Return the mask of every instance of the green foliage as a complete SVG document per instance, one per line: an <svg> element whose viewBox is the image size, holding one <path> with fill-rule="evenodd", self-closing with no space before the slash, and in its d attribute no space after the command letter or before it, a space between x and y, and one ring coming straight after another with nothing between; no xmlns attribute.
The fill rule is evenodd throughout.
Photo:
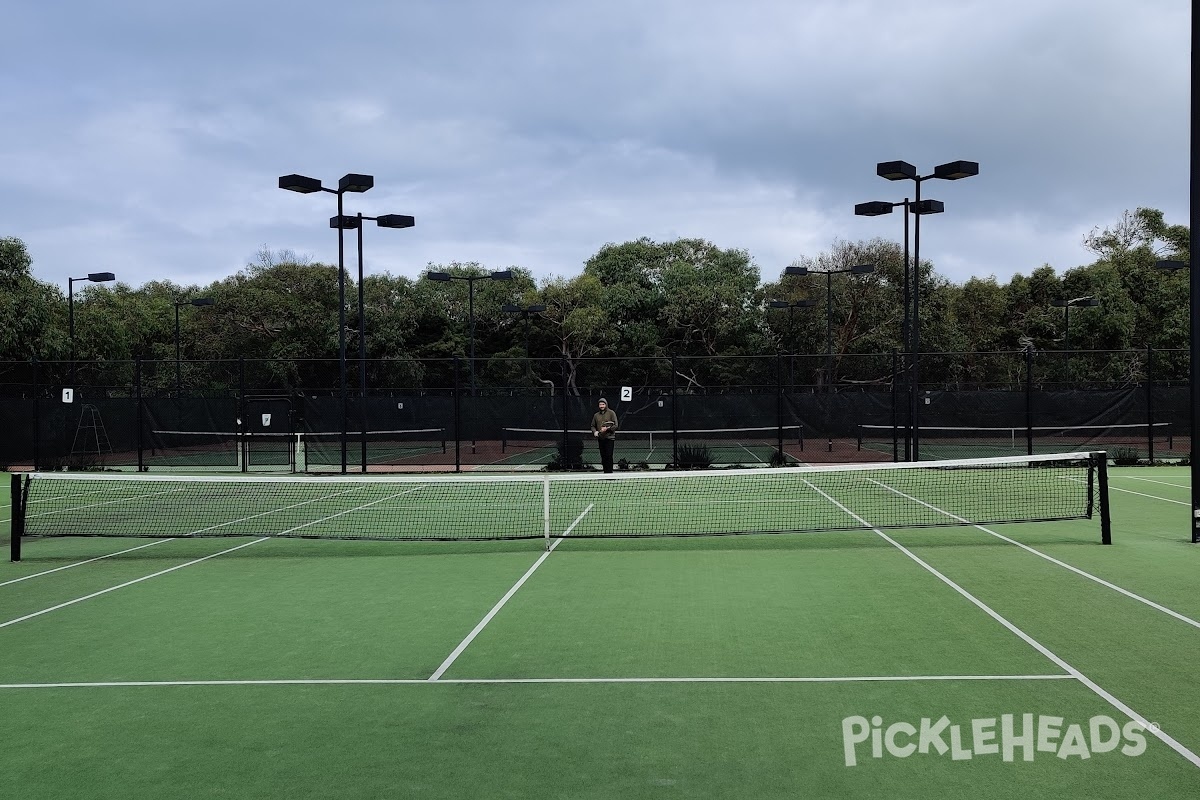
<svg viewBox="0 0 1200 800"><path fill-rule="evenodd" d="M692 445L687 444L679 446L677 454L676 469L706 469L711 467L714 459L710 449L705 445Z"/></svg>
<svg viewBox="0 0 1200 800"><path fill-rule="evenodd" d="M476 281L474 296L476 376L483 387L561 387L563 361L567 391L578 393L582 386L664 387L672 380L666 361L673 355L681 392L707 391L724 385L774 386L774 365L740 355L792 354L788 367L800 386L826 382L826 291L831 294L833 380L843 384L875 380L889 370L862 357L904 348L901 337L904 260L899 244L881 239L835 243L828 251L793 262L817 272L870 262L876 271L865 275L785 277L764 283L749 253L693 238L662 242L642 239L600 247L576 276L535 280L528 270L513 266L514 281ZM1070 309L1070 347L1079 350L1155 348L1155 372L1181 375L1187 359L1179 353L1189 343L1188 272L1155 270L1157 258L1189 259L1190 230L1167 222L1158 210L1141 208L1084 238L1096 261L1058 273L1048 264L999 284L993 277L975 277L957 285L938 275L929 262L921 263L921 350L975 354L1031 348L1039 355L1066 347L1067 314L1051 301L1094 295L1102 306ZM278 359L266 372L280 385L301 380L296 360L338 358L338 271L287 251L263 251L239 273L206 286L183 286L165 280L134 287L123 284L75 284L76 355L84 362L174 359L174 302L207 295L216 301L212 308L180 307L180 346L184 359ZM368 275L364 285L369 383L377 387L450 386L454 379L449 359L466 357L470 349L471 295L466 281L436 282L388 275ZM67 299L60 287L33 278L31 256L19 238L0 240L0 360L65 360L69 354ZM1108 360L1072 359L1069 379L1135 381L1146 375L1145 359ZM998 374L983 355L965 356L937 380L1011 382L1018 375L1011 367ZM345 281L348 350L357 354L357 288L352 273ZM492 269L472 261L429 266L460 277L486 274ZM546 304L547 311L527 317L503 311L505 303ZM768 300L813 300L814 307L779 311L768 308ZM524 360L526 337L533 360Z"/></svg>
<svg viewBox="0 0 1200 800"><path fill-rule="evenodd" d="M1121 466L1138 465L1140 458L1140 453L1138 449L1133 447L1115 447L1110 451L1109 456L1115 465Z"/></svg>

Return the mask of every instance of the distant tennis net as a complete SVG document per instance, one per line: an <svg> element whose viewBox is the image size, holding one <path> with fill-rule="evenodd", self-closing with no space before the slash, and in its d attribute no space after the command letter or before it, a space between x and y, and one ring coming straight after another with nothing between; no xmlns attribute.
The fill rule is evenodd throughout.
<svg viewBox="0 0 1200 800"><path fill-rule="evenodd" d="M411 540L513 539L566 536L608 537L673 536L928 527L1090 518L1099 508L1104 542L1108 542L1106 461L1103 454L1078 453L1052 456L826 467L600 474L286 477L282 476L189 476L59 473L13 475L13 559L19 559L22 538L44 536L181 537L232 536Z"/></svg>
<svg viewBox="0 0 1200 800"><path fill-rule="evenodd" d="M335 470L341 463L341 432L227 432L152 430L148 439L147 462L156 466L237 468L246 471L253 469L299 471ZM403 465L426 454L447 452L447 433L445 428L398 430L347 431L348 462L358 465L365 440L368 465L385 466Z"/></svg>
<svg viewBox="0 0 1200 800"><path fill-rule="evenodd" d="M638 430L620 429L617 434L618 457L633 462L644 462L648 464L667 464L676 462L676 448L707 451L714 464L751 464L769 463L782 442L785 455L804 450L803 426L798 425L778 426L669 430ZM502 429L501 451L505 453L537 450L554 451L562 446L565 434L568 443L590 442L594 438L590 430L573 429L569 430L507 427Z"/></svg>
<svg viewBox="0 0 1200 800"><path fill-rule="evenodd" d="M1034 453L1048 453L1103 449L1113 455L1118 448L1129 448L1138 452L1171 451L1174 447L1173 427L1167 421L1158 423L1107 424L1064 426L1021 426L999 427L943 426L920 426L919 432L924 451L934 448L952 456L965 455L995 456L1028 453L1031 443ZM896 441L903 442L906 430L901 426L863 424L858 426L857 445L859 450L875 450L891 454Z"/></svg>

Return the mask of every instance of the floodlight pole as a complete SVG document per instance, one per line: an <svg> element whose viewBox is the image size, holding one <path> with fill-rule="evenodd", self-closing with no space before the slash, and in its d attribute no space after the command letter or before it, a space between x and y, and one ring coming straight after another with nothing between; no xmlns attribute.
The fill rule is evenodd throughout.
<svg viewBox="0 0 1200 800"><path fill-rule="evenodd" d="M543 304L533 304L526 306L515 304L505 304L501 309L506 312L519 314L523 317L525 332L525 357L527 369L527 381L532 382L531 356L530 343L532 323L530 319L531 314L544 312L547 307Z"/></svg>
<svg viewBox="0 0 1200 800"><path fill-rule="evenodd" d="M833 345L832 322L832 276L836 274L866 274L874 271L874 265L865 264L843 269L817 271L807 270L808 274L824 274L826 278L826 311L827 333L826 362L826 392L832 392L833 376Z"/></svg>
<svg viewBox="0 0 1200 800"><path fill-rule="evenodd" d="M790 391L795 392L794 362L795 354L794 316L795 308L807 308L813 306L817 303L809 298L797 301L791 301L773 300L768 303L769 307L781 309L786 308L788 312L788 337L790 345L789 352L789 369ZM785 274L799 274L798 270L804 268L787 268L793 271Z"/></svg>
<svg viewBox="0 0 1200 800"><path fill-rule="evenodd" d="M1192 543L1200 543L1200 471L1195 444L1200 426L1200 395L1196 388L1197 366L1200 362L1200 302L1200 275L1191 267L1189 279L1190 324L1189 343L1189 379L1190 415L1189 438L1191 443L1189 463L1191 488L1192 510L1190 539ZM1190 267L1190 262L1172 260L1160 260L1155 263L1156 268L1174 271ZM1197 206L1194 200L1191 205L1191 224L1198 224ZM1199 188L1196 184L1195 163L1193 159L1192 170L1192 192Z"/></svg>
<svg viewBox="0 0 1200 800"><path fill-rule="evenodd" d="M213 300L210 298L193 298L195 299L180 301L174 301L175 325L175 338L176 396L178 397L181 392L181 351L180 318L179 311L181 307L189 305L199 307L213 305Z"/></svg>
<svg viewBox="0 0 1200 800"><path fill-rule="evenodd" d="M937 166L932 174L922 176L918 174L915 166L902 161L877 163L877 175L889 180L912 180L915 185L915 198L909 210L917 217L914 226L913 244L912 313L911 328L912 344L911 355L912 361L910 385L910 423L912 430L912 461L919 461L919 440L918 403L920 354L920 319L919 315L920 293L920 215L928 213L939 213L944 210L943 204L933 200L922 202L921 187L923 182L930 179L956 180L978 175L978 163L967 161L948 162Z"/></svg>
<svg viewBox="0 0 1200 800"><path fill-rule="evenodd" d="M324 187L319 180L295 174L280 177L278 182L279 188L304 194L318 192L332 193L337 195L338 244L339 355L339 388L342 401L342 417L340 435L340 473L347 473L347 453L348 411L345 302L344 227L341 223L344 219L343 208L343 196L345 192L364 192L374 187L374 176L350 173L342 177L336 190Z"/></svg>
<svg viewBox="0 0 1200 800"><path fill-rule="evenodd" d="M461 280L468 282L469 308L469 351L471 395L476 396L475 359L475 325L474 302L474 281L486 279L506 281L511 281L513 278L511 270L506 269L501 271L494 271L488 274L480 275L454 275L444 272L430 272L426 274L426 279L441 282L448 282L454 280Z"/></svg>
<svg viewBox="0 0 1200 800"><path fill-rule="evenodd" d="M76 357L73 302L73 283L82 281L99 282L110 282L116 279L113 273L89 273L85 277L79 278L68 277L69 330L69 339L71 370L71 383L75 383Z"/></svg>

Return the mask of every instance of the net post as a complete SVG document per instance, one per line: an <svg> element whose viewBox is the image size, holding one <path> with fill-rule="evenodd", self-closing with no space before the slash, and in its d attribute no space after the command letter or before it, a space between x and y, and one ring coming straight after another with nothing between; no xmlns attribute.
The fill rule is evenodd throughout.
<svg viewBox="0 0 1200 800"><path fill-rule="evenodd" d="M10 561L15 562L21 561L21 541L24 529L25 514L24 491L24 479L19 474L13 474L10 479L11 491L10 555Z"/></svg>
<svg viewBox="0 0 1200 800"><path fill-rule="evenodd" d="M549 550L551 545L550 538L550 480L548 477L543 480L543 504L544 526L544 533L546 545L546 549Z"/></svg>
<svg viewBox="0 0 1200 800"><path fill-rule="evenodd" d="M1101 526L1101 542L1105 545L1111 545L1111 519L1109 501L1109 490L1106 452L1093 453L1093 461L1096 466L1098 481L1099 507Z"/></svg>

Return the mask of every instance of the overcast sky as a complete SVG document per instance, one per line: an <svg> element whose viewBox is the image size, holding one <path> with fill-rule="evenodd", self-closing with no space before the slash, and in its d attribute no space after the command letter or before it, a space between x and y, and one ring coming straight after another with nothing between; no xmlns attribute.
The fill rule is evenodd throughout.
<svg viewBox="0 0 1200 800"><path fill-rule="evenodd" d="M1093 260L1080 239L1140 205L1164 210L1170 223L1187 223L1190 3L1185 0L925 0L909 3L862 0L344 0L201 0L187 4L155 0L19 0L5 6L0 64L0 234L27 242L38 278L65 286L67 276L105 270L136 286L156 278L201 285L237 272L265 246L336 264L335 197L281 192L277 177L298 172L334 185L348 171L376 176L372 192L346 196L346 213L414 215L415 229L365 231L367 270L416 277L431 263L477 261L489 268L528 267L537 277L574 276L604 243L696 237L749 252L767 281L795 258L827 252L837 240L902 237L902 217L856 218L854 203L910 197L914 184L876 177L877 161L907 160L926 175L946 160L978 160L978 178L923 183L922 193L947 207L922 226L922 256L953 281L992 274L1002 281L1048 262L1060 272Z"/></svg>

